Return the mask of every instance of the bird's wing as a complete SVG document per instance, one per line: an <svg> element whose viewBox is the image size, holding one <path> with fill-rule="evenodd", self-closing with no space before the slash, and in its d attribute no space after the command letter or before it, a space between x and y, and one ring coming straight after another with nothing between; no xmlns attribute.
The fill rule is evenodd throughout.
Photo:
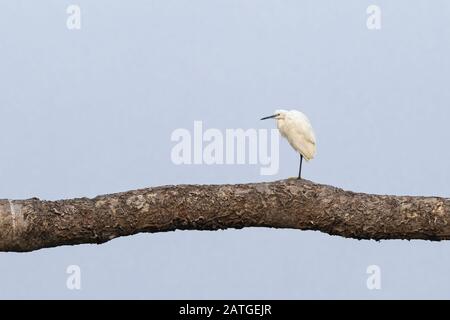
<svg viewBox="0 0 450 320"><path fill-rule="evenodd" d="M310 123L308 119L304 116L302 117L296 117L289 120L288 126L290 131L287 135L287 139L293 148L303 155L306 160L310 160L314 158L316 151L316 141L314 132Z"/></svg>

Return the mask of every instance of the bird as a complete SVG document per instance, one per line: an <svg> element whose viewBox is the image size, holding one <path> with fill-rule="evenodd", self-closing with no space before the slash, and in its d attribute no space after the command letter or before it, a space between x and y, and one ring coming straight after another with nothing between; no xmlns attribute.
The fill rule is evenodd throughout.
<svg viewBox="0 0 450 320"><path fill-rule="evenodd" d="M299 181L301 179L303 158L308 161L312 160L315 156L316 152L316 138L311 124L307 116L301 112L296 110L276 110L274 115L261 118L261 120L272 119L272 118L277 120L277 127L281 135L288 140L289 144L300 154L300 164L298 177Z"/></svg>

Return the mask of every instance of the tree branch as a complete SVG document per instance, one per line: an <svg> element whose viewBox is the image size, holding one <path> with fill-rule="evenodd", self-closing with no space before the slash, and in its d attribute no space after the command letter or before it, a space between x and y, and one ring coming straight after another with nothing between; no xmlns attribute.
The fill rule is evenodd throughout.
<svg viewBox="0 0 450 320"><path fill-rule="evenodd" d="M102 196L91 199L85 198L55 201L43 201L35 198L26 200L0 200L0 251L30 251L42 248L85 243L103 243L117 237L135 234L141 232L160 232L176 230L216 230L230 228L259 227L286 228L321 231L329 234L358 239L415 239L438 240L450 239L450 199L431 197L388 196L356 193L304 180L283 180L274 182L230 185L183 185L158 187Z"/></svg>

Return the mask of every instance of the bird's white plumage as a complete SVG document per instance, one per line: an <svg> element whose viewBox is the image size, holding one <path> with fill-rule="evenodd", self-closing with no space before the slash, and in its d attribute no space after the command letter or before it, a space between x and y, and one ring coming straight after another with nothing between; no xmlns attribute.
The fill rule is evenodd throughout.
<svg viewBox="0 0 450 320"><path fill-rule="evenodd" d="M314 158L316 151L316 141L314 132L310 122L306 115L299 111L295 110L285 111L287 110L277 110L276 113L277 126L281 135L287 139L291 146L303 156L308 161Z"/></svg>

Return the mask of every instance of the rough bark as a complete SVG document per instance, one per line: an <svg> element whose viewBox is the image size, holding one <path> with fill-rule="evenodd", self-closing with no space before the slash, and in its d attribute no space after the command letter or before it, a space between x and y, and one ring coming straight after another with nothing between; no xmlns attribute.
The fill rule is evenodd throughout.
<svg viewBox="0 0 450 320"><path fill-rule="evenodd" d="M260 227L318 230L329 234L358 239L414 239L437 240L450 239L450 199L430 197L391 196L356 193L329 186L317 184L304 180L284 180L275 182L229 185L190 185L164 186L101 196L91 199L85 198L55 201L45 201L34 198L26 200L0 200L0 251L30 251L42 248L85 243L103 243L117 237L135 234L141 232L159 232L177 230L216 230L229 228Z"/></svg>

